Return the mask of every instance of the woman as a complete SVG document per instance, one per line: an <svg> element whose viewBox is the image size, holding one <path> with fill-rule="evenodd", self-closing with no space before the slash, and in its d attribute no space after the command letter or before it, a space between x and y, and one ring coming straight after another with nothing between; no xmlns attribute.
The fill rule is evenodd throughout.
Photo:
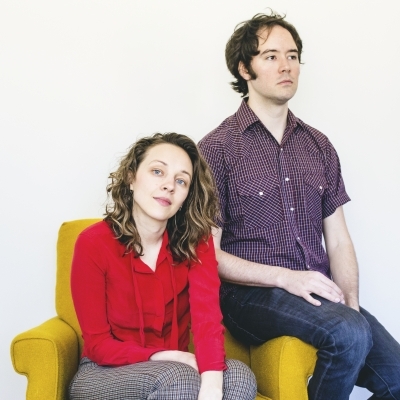
<svg viewBox="0 0 400 400"><path fill-rule="evenodd" d="M189 400L254 399L256 394L255 378L248 367L238 361L224 359L222 316L219 307L219 281L211 231L218 209L211 173L193 141L182 134L159 134L139 140L122 160L117 171L110 175L111 181L107 188L113 202L106 207L105 219L83 231L76 242L71 275L71 286L74 303L84 340L83 354L78 371L70 386L70 399L146 399ZM188 352L189 336L189 323L194 337L195 355Z"/></svg>

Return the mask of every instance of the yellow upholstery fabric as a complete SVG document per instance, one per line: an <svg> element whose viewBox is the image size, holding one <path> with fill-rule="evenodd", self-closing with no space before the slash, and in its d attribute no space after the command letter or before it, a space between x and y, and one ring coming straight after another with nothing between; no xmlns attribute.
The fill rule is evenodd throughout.
<svg viewBox="0 0 400 400"><path fill-rule="evenodd" d="M308 378L313 374L316 360L316 349L294 337L284 336L267 342L260 346L251 346L250 351L251 363L251 367L256 376L259 391L274 400L287 400L291 399L300 400L308 400L307 387Z"/></svg>
<svg viewBox="0 0 400 400"><path fill-rule="evenodd" d="M67 400L67 389L69 383L76 372L82 347L81 333L74 309L70 291L70 269L75 241L79 233L88 226L98 221L98 219L85 219L63 223L59 232L57 247L56 316L41 325L16 336L11 345L11 357L15 371L26 376L28 380L26 400ZM227 357L241 360L252 368L256 376L258 384L258 392L257 400L300 400L307 399L306 383L308 378L313 373L316 357L316 350L310 346L293 337L283 337L272 340L258 347L248 347L235 340L227 330L225 337L225 342Z"/></svg>

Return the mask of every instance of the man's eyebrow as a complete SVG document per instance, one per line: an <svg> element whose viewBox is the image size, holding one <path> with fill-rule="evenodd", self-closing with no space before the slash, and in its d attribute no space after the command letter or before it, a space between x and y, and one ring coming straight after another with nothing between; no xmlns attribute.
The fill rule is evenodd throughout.
<svg viewBox="0 0 400 400"><path fill-rule="evenodd" d="M274 49L266 49L261 53L259 54L262 55L266 54L270 52L278 52L278 50ZM298 50L296 49L291 49L286 52L287 53L297 53L298 55Z"/></svg>

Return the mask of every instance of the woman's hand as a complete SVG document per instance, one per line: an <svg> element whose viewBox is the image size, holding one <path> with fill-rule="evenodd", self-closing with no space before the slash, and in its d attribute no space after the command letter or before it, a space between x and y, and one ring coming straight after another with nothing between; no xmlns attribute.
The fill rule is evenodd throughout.
<svg viewBox="0 0 400 400"><path fill-rule="evenodd" d="M175 350L167 350L165 351L161 351L153 354L150 358L150 360L160 361L175 361L187 364L193 368L198 372L197 362L195 357L192 353Z"/></svg>
<svg viewBox="0 0 400 400"><path fill-rule="evenodd" d="M223 371L206 371L201 374L201 385L199 393L198 400L222 400L223 396Z"/></svg>

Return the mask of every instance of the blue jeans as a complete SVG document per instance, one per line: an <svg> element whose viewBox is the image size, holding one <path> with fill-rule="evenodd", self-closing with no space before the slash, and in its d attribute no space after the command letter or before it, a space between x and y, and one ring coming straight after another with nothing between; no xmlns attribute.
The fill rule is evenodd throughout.
<svg viewBox="0 0 400 400"><path fill-rule="evenodd" d="M342 304L333 303L315 295L323 304L317 308L303 299L278 288L268 288L236 286L233 290L221 299L221 307L224 317L224 323L234 337L247 344L259 345L271 339L285 335L296 337L318 349L318 358L313 376L308 384L308 394L310 400L347 400L355 385L366 388L374 394L370 399L400 399L400 345L372 315L362 308L358 312Z"/></svg>

